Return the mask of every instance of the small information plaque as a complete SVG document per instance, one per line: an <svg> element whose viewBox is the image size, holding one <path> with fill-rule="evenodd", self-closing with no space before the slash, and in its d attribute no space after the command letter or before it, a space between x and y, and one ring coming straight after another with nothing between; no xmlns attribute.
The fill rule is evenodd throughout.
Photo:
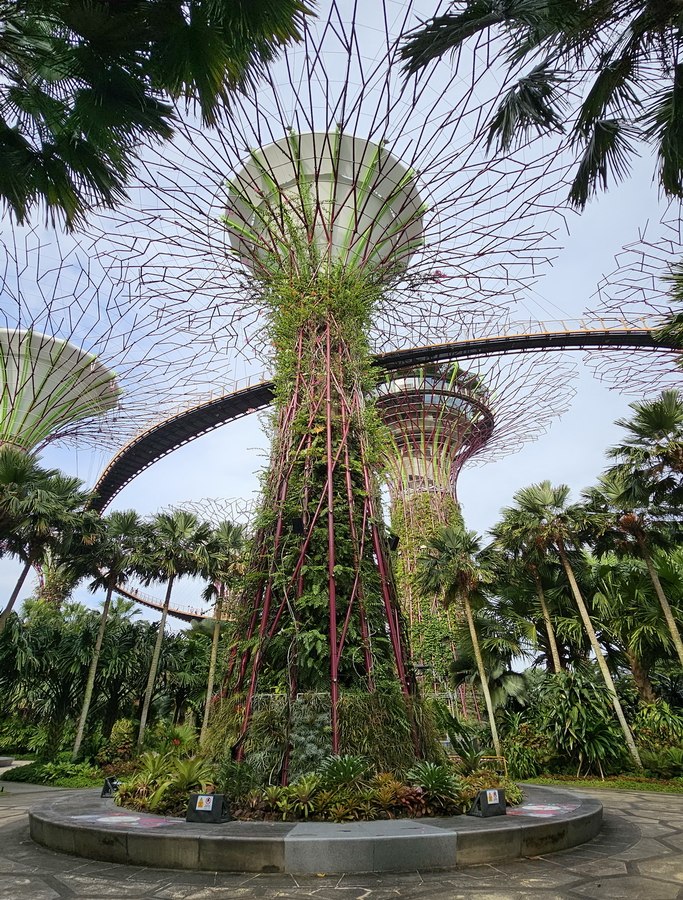
<svg viewBox="0 0 683 900"><path fill-rule="evenodd" d="M230 820L224 795L222 794L203 794L195 793L190 795L186 816L186 822L219 823Z"/></svg>
<svg viewBox="0 0 683 900"><path fill-rule="evenodd" d="M506 815L506 806L505 793L503 789L487 789L479 792L468 812L468 815L482 817L489 817L501 815Z"/></svg>

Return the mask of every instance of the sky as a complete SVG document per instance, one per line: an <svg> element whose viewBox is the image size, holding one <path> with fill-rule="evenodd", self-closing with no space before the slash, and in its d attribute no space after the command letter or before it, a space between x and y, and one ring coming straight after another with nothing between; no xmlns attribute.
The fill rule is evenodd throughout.
<svg viewBox="0 0 683 900"><path fill-rule="evenodd" d="M516 490L544 479L569 485L576 500L581 489L593 483L605 464L605 449L620 439L621 431L613 421L629 414L628 403L643 396L621 394L600 384L583 361L583 353L570 354L579 367L575 397L568 412L551 426L544 436L501 459L483 466L468 465L459 476L458 493L467 527L483 533L495 522L501 508L510 503ZM584 213L567 217L567 232L559 236L557 258L526 296L511 310L511 319L575 319L596 303L594 295L600 278L615 269L614 259L624 245L634 241L648 222L655 228L665 209L652 182L654 163L649 157L637 160L632 177L592 201ZM133 508L144 515L188 501L195 502L203 498L256 499L258 492L257 475L267 463L267 441L258 416L251 416L229 424L181 448L142 473L116 497L110 509ZM77 447L47 447L40 462L80 476L88 485L93 484L111 454ZM0 562L0 597L9 595L20 566L5 559ZM179 583L176 596L181 604L196 605L197 585ZM75 597L91 605L100 602L81 587ZM161 586L148 591L162 596ZM155 618L154 612L143 611L144 617ZM28 583L24 595L31 594Z"/></svg>

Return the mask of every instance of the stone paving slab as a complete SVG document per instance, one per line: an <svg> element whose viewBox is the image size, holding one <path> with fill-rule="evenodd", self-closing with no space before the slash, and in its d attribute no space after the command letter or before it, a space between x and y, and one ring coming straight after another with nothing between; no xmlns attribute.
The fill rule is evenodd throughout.
<svg viewBox="0 0 683 900"><path fill-rule="evenodd" d="M471 900L577 900L588 897L645 900L683 900L683 853L679 842L683 837L683 795L674 795L597 791L591 794L605 805L602 833L583 847L528 859L470 867L445 873L359 874L341 876L231 875L216 873L161 870L81 860L41 848L30 841L27 816L5 818L5 801L0 793L0 899L5 900L62 900L128 900L304 900ZM653 818L666 827L675 822L676 835L662 838L640 836L639 821ZM618 861L626 864L626 874L614 870ZM56 795L42 790L44 799ZM42 798L39 788L34 799ZM577 797L587 795L571 791Z"/></svg>

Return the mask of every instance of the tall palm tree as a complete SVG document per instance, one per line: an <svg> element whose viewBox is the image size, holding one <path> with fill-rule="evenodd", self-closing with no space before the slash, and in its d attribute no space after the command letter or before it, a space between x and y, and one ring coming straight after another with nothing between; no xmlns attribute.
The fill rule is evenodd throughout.
<svg viewBox="0 0 683 900"><path fill-rule="evenodd" d="M235 581L240 573L240 557L244 543L244 528L225 519L214 530L214 539L217 549L209 556L209 569L205 574L212 580L204 593L205 599L215 598L215 615L205 703L200 738L200 744L204 743L207 735L214 684L221 628L225 612L225 604L230 594L234 592Z"/></svg>
<svg viewBox="0 0 683 900"><path fill-rule="evenodd" d="M627 431L624 440L607 451L608 457L616 461L616 467L632 476L630 483L635 492L634 499L641 500L644 492L650 493L649 501L677 508L683 507L683 394L673 390L666 390L653 400L629 404L634 414L628 419L620 419L615 423Z"/></svg>
<svg viewBox="0 0 683 900"><path fill-rule="evenodd" d="M97 671L113 594L117 585L125 583L131 572L132 560L137 549L141 533L141 522L136 512L130 511L115 511L104 519L105 531L103 538L92 555L92 563L96 571L96 576L89 587L93 592L103 587L106 592L97 635L91 658L77 731L72 753L72 760L77 760L82 742L93 693Z"/></svg>
<svg viewBox="0 0 683 900"><path fill-rule="evenodd" d="M638 142L647 142L656 148L659 183L667 196L683 197L683 69L680 64L681 11L679 2L650 2L646 0L617 0L581 3L570 0L539 3L522 0L464 0L407 36L402 51L408 72L416 73L431 61L449 52L458 64L461 49L471 38L485 54L495 53L507 69L502 95L487 125L487 143L505 152L518 141L553 132L570 133L564 149L577 155L569 201L582 210L593 194L628 175Z"/></svg>
<svg viewBox="0 0 683 900"><path fill-rule="evenodd" d="M596 550L614 549L618 554L629 553L640 556L645 563L675 649L683 668L683 641L671 606L662 586L653 558L653 547L672 546L671 536L667 536L663 523L651 520L649 507L650 492L646 488L641 472L622 466L602 475L599 479L597 487L583 493L595 515L591 516L597 539Z"/></svg>
<svg viewBox="0 0 683 900"><path fill-rule="evenodd" d="M594 558L590 561L592 586L591 593L592 605L617 643L623 650L626 663L631 672L635 686L642 701L646 703L655 702L656 696L651 677L656 661L669 655L668 632L661 616L658 602L642 562L631 557L618 558L613 554L605 554L600 559Z"/></svg>
<svg viewBox="0 0 683 900"><path fill-rule="evenodd" d="M145 529L140 547L135 554L135 568L145 584L156 582L166 582L166 590L162 613L150 667L141 713L137 747L141 750L154 689L164 636L164 630L170 604L174 582L179 577L197 574L209 568L209 552L212 535L210 526L199 522L194 514L181 510L170 513L161 513L155 516Z"/></svg>
<svg viewBox="0 0 683 900"><path fill-rule="evenodd" d="M517 575L516 583L523 579L523 572L532 580L547 635L547 641L554 672L558 673L562 670L562 666L554 628L543 584L542 569L545 561L542 553L536 545L528 540L528 536L519 525L520 510L508 508L504 510L502 520L490 529L494 544L508 560L507 572L504 568L503 580L509 580L509 575Z"/></svg>
<svg viewBox="0 0 683 900"><path fill-rule="evenodd" d="M483 588L493 580L493 574L480 562L481 544L477 534L451 525L441 529L428 542L426 555L421 559L417 582L420 589L433 594L440 593L446 606L461 606L465 614L486 708L496 755L502 756L492 700L473 613L473 605L483 602Z"/></svg>
<svg viewBox="0 0 683 900"><path fill-rule="evenodd" d="M7 603L0 616L0 632L3 630L30 570L39 560L46 548L56 545L70 529L76 529L89 495L81 490L82 484L79 479L66 476L55 470L45 470L39 467L32 458L9 447L2 447L0 451L0 546L3 554L17 557L23 564L23 568Z"/></svg>
<svg viewBox="0 0 683 900"><path fill-rule="evenodd" d="M517 529L525 535L525 539L542 549L556 553L562 565L592 649L604 680L631 755L638 768L642 766L633 736L627 722L608 666L602 651L589 613L580 589L570 557L570 550L580 545L580 527L584 524L577 518L584 512L568 506L569 488L565 485L554 487L547 480L518 491L514 496L515 507L503 510L503 516L515 521Z"/></svg>

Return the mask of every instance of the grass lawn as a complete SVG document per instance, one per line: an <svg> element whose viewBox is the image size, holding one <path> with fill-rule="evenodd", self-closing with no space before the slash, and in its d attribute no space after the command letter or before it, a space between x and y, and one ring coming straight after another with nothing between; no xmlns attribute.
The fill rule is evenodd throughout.
<svg viewBox="0 0 683 900"><path fill-rule="evenodd" d="M543 786L587 788L592 789L603 789L658 792L683 794L683 778L677 778L668 780L652 778L631 774L605 776L604 780L593 776L589 778L570 776L539 776L535 778L525 779L525 783Z"/></svg>

